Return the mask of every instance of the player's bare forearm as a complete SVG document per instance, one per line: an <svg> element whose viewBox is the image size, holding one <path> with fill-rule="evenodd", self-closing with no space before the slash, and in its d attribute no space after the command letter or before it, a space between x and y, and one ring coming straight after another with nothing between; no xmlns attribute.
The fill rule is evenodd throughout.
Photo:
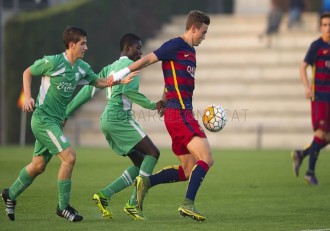
<svg viewBox="0 0 330 231"><path fill-rule="evenodd" d="M97 78L96 82L94 83L94 87L99 88L103 88L108 87L108 79L106 78Z"/></svg>
<svg viewBox="0 0 330 231"><path fill-rule="evenodd" d="M31 95L31 89L32 75L30 71L30 68L27 68L23 73L23 88L25 99L24 101L22 110L25 112L31 112L34 110L35 102Z"/></svg>
<svg viewBox="0 0 330 231"><path fill-rule="evenodd" d="M157 56L152 52L142 58L133 63L129 66L130 71L134 71L139 70L152 64L157 62L158 60Z"/></svg>
<svg viewBox="0 0 330 231"><path fill-rule="evenodd" d="M25 97L31 97L31 89L32 75L30 71L30 68L27 68L23 73L23 88Z"/></svg>
<svg viewBox="0 0 330 231"><path fill-rule="evenodd" d="M302 62L301 66L300 67L300 77L303 84L305 93L305 97L308 99L312 97L312 93L310 84L308 78L307 74L307 70L308 64L306 62Z"/></svg>

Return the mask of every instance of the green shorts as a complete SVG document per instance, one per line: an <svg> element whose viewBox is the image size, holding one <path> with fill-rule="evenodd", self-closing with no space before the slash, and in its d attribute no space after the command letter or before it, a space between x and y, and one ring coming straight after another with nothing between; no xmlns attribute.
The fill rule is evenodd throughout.
<svg viewBox="0 0 330 231"><path fill-rule="evenodd" d="M130 119L119 121L110 121L103 117L100 120L102 131L109 145L113 151L117 154L121 156L125 156L132 150L134 146L142 140L146 135L140 126L134 119Z"/></svg>
<svg viewBox="0 0 330 231"><path fill-rule="evenodd" d="M62 129L62 125L54 119L48 116L43 115L39 113L35 112L32 116L31 121L31 125L32 131L36 139L34 150L34 156L44 155L47 162L50 160L53 155L56 155L71 146L70 142L64 135Z"/></svg>

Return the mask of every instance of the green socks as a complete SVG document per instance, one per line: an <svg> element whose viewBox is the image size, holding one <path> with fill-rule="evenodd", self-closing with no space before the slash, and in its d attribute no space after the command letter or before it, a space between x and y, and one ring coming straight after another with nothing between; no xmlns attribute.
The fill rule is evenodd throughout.
<svg viewBox="0 0 330 231"><path fill-rule="evenodd" d="M9 189L9 196L11 200L16 200L16 196L17 198L27 187L31 185L34 179L34 178L29 175L25 166L25 168L22 169L18 177Z"/></svg>
<svg viewBox="0 0 330 231"><path fill-rule="evenodd" d="M58 184L59 200L59 208L60 210L64 210L69 204L71 191L71 179L67 179L63 180L58 180Z"/></svg>
<svg viewBox="0 0 330 231"><path fill-rule="evenodd" d="M157 159L149 155L145 155L144 159L142 163L139 171L139 175L147 177L151 175L154 169L154 168L158 161ZM136 187L134 187L132 194L129 201L130 205L136 204Z"/></svg>
<svg viewBox="0 0 330 231"><path fill-rule="evenodd" d="M133 184L134 181L136 177L139 173L139 168L133 165L126 169L122 175L105 188L100 191L101 195L102 195L107 198L109 198L114 194L126 188L132 184Z"/></svg>
<svg viewBox="0 0 330 231"><path fill-rule="evenodd" d="M151 175L154 169L154 168L158 161L157 159L149 155L145 155L144 159L141 165L139 175L143 176L147 176Z"/></svg>

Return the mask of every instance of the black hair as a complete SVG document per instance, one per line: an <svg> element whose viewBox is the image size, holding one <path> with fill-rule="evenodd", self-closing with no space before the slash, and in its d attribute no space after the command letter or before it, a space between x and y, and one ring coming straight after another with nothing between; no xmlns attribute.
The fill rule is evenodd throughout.
<svg viewBox="0 0 330 231"><path fill-rule="evenodd" d="M123 35L120 40L120 51L124 51L122 50L127 46L129 46L135 44L137 42L138 42L142 40L136 35L132 33L128 33L124 35Z"/></svg>

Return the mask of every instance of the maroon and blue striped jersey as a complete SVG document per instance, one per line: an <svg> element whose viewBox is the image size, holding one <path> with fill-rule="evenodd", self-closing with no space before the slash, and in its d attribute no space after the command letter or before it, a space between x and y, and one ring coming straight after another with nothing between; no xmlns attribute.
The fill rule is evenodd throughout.
<svg viewBox="0 0 330 231"><path fill-rule="evenodd" d="M312 100L321 101L325 101L330 102L330 46L326 41L325 43L321 37L312 43L305 57L304 61L308 64L312 66L313 79L312 79L311 83L313 95Z"/></svg>
<svg viewBox="0 0 330 231"><path fill-rule="evenodd" d="M192 99L193 93L195 87L195 83L196 55L195 49L185 42L182 37L178 37L170 40L166 42L154 52L158 59L162 61L162 67L164 78L165 88L165 92L167 100L167 108L186 109L193 109L192 103Z"/></svg>

